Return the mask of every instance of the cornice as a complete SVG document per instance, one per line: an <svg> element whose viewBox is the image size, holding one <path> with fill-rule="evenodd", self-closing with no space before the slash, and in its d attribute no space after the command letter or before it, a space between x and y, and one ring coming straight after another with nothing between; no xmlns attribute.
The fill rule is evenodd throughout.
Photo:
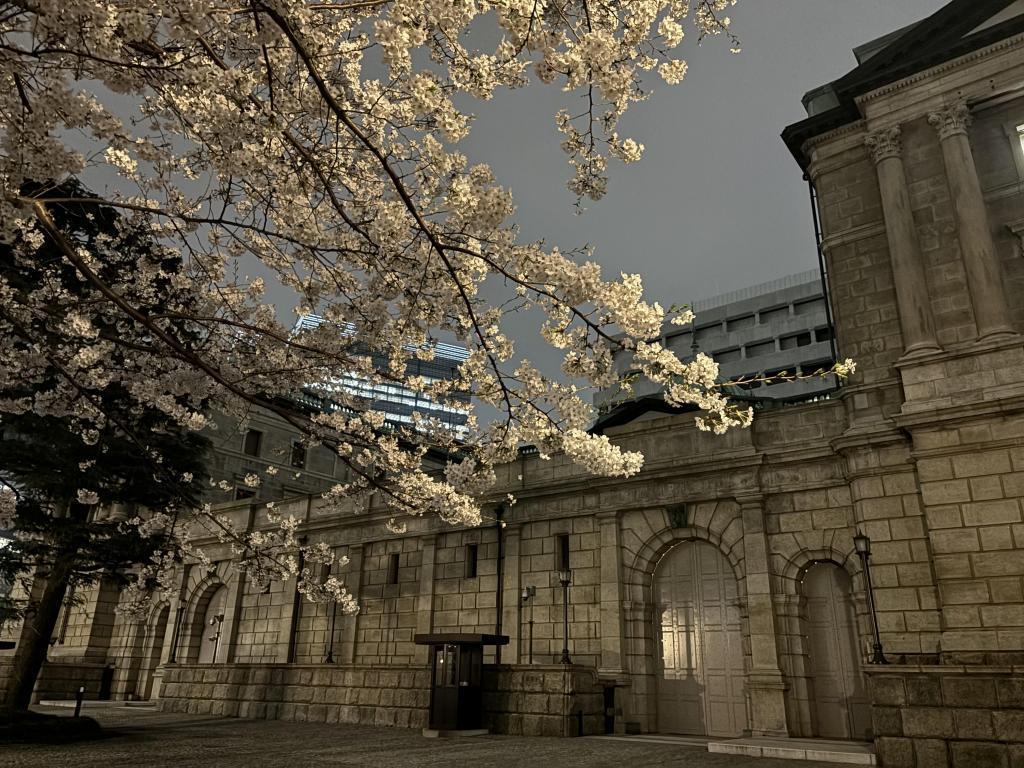
<svg viewBox="0 0 1024 768"><path fill-rule="evenodd" d="M833 249L885 234L887 230L883 220L875 223L861 225L824 237L821 244L823 251L827 254Z"/></svg>
<svg viewBox="0 0 1024 768"><path fill-rule="evenodd" d="M1024 34L1019 34L1004 39L990 45L965 54L925 69L867 92L856 97L855 101L859 106L879 99L895 92L909 88L918 83L946 72L958 69L971 62L983 59L1001 51L1013 48L1024 40Z"/></svg>

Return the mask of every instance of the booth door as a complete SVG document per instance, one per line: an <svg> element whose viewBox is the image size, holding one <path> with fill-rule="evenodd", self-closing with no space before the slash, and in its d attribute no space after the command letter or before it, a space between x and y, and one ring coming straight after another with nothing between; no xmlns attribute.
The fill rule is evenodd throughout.
<svg viewBox="0 0 1024 768"><path fill-rule="evenodd" d="M657 680L658 728L660 732L714 736L739 736L747 726L744 686L745 679L741 624L737 598L737 584L731 566L717 548L704 542L695 541L680 544L662 559L655 572L654 591L659 617L657 628L659 674Z"/></svg>
<svg viewBox="0 0 1024 768"><path fill-rule="evenodd" d="M430 720L430 727L437 730L455 730L458 726L459 689L458 684L459 672L458 668L459 650L457 645L434 646L434 674Z"/></svg>
<svg viewBox="0 0 1024 768"><path fill-rule="evenodd" d="M818 563L808 570L803 582L803 592L806 599L806 620L809 662L813 684L814 718L817 736L828 738L870 738L870 711L860 666L860 659L850 578L844 569L833 563Z"/></svg>

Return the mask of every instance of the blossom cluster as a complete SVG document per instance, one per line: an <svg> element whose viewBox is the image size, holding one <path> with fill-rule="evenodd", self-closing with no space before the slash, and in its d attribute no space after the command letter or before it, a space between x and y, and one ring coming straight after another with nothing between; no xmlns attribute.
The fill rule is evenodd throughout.
<svg viewBox="0 0 1024 768"><path fill-rule="evenodd" d="M84 443L94 440L105 414L74 396L74 386L117 386L190 430L209 429L212 409L242 416L253 406L266 407L303 434L303 443L331 449L351 476L325 496L339 505L379 493L397 516L435 514L452 523L474 524L494 478L493 468L530 442L546 456L561 450L589 471L624 477L639 472L643 459L586 430L592 419L589 391L616 381L613 356L620 349L633 350L644 375L665 383L668 399L705 408L704 425L717 431L749 421L715 388L715 367L704 358L684 364L655 341L670 313L644 299L640 276L605 277L590 255L522 241L512 221L514 199L485 164L471 165L457 144L473 129L466 98L491 99L505 88L556 86L566 99L554 122L572 170L568 186L581 198L599 199L606 191L609 159L635 164L644 156L640 139L619 134L620 118L657 86L681 82L688 68L678 49L688 40L729 33L728 0L639 0L593 3L574 0L325 0L261 0L233 5L204 0L40 0L13 7L0 18L0 111L0 240L28 253L45 237L61 245L62 269L88 288L88 301L48 279L29 291L14 290L0 275L0 379L30 384L39 375L46 351L13 341L15 325L57 324L65 339L58 356L66 381L0 404L0 410L26 409L77 418ZM51 212L60 204L26 189L71 177L103 182L104 201L185 264L179 271L149 261L122 275L104 269L104 245L64 238ZM381 386L396 384L439 402L463 392L501 413L498 419L469 418L468 433L458 441L440 424L424 418L395 433L354 394L330 383L352 377ZM170 516L168 546L188 551L196 528L214 532L242 556L249 577L258 581L302 571L294 522L282 516L273 533L236 531L209 509L198 509L191 520ZM561 371L544 371L518 355L505 321L510 312L541 315L541 335L563 353ZM453 380L411 375L408 348L426 359L438 341L458 341L471 351ZM315 419L282 405L283 398L301 390L336 406ZM271 285L275 296L290 295L296 314L317 313L325 323L293 332L285 309L267 300ZM301 577L305 595L344 601L341 583ZM138 584L152 584L174 558L163 552L144 568ZM436 475L422 468L427 451L452 457L448 471ZM94 490L81 486L80 502L94 502ZM264 479L253 472L243 482L258 488Z"/></svg>

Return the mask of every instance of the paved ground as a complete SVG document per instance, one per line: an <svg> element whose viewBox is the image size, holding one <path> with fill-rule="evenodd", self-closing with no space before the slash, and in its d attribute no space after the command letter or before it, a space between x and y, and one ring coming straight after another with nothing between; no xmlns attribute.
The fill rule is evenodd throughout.
<svg viewBox="0 0 1024 768"><path fill-rule="evenodd" d="M493 736L444 740L424 739L418 732L399 729L250 720L160 713L152 710L106 708L88 710L107 730L108 736L101 740L61 746L0 745L0 764L5 768L252 768L308 768L314 766L366 766L370 768L506 768L659 768L678 767L825 768L830 764L747 758L711 754L700 748L660 743L592 738L568 739ZM65 715L68 710L40 709Z"/></svg>

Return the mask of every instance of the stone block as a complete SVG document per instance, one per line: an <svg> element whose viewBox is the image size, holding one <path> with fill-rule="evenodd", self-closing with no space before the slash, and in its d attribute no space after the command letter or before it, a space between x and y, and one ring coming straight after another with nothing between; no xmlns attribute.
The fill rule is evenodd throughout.
<svg viewBox="0 0 1024 768"><path fill-rule="evenodd" d="M883 736L903 736L903 726L901 713L901 709L897 707L872 706L872 720L873 732L876 737Z"/></svg>
<svg viewBox="0 0 1024 768"><path fill-rule="evenodd" d="M1024 708L1024 677L1018 676L996 679L996 689L997 693L998 707L1005 709L1008 708Z"/></svg>
<svg viewBox="0 0 1024 768"><path fill-rule="evenodd" d="M995 681L991 678L976 678L947 676L943 678L942 683L943 697L945 702L965 707L994 708L997 704L995 689Z"/></svg>
<svg viewBox="0 0 1024 768"><path fill-rule="evenodd" d="M912 739L895 737L881 737L876 739L875 745L880 764L886 768L915 768L915 759Z"/></svg>
<svg viewBox="0 0 1024 768"><path fill-rule="evenodd" d="M995 736L999 741L1024 743L1024 712L1016 711L997 711L992 713L995 729Z"/></svg>
<svg viewBox="0 0 1024 768"><path fill-rule="evenodd" d="M907 707L902 714L904 735L915 737L942 737L947 736L953 732L953 714L951 710L943 708L925 707Z"/></svg>
<svg viewBox="0 0 1024 768"><path fill-rule="evenodd" d="M953 768L1008 768L1008 750L1005 745L997 744L991 742L953 741L950 745Z"/></svg>
<svg viewBox="0 0 1024 768"><path fill-rule="evenodd" d="M961 739L971 739L975 740L992 739L994 735L991 711L986 709L955 709L954 713L955 731L957 737Z"/></svg>
<svg viewBox="0 0 1024 768"><path fill-rule="evenodd" d="M947 740L939 739L915 739L913 744L917 768L949 768L949 752Z"/></svg>
<svg viewBox="0 0 1024 768"><path fill-rule="evenodd" d="M908 676L905 680L907 703L913 706L942 706L942 695L939 680L936 676Z"/></svg>
<svg viewBox="0 0 1024 768"><path fill-rule="evenodd" d="M900 677L893 677L871 676L869 680L869 687L870 699L874 705L905 705L907 701L907 694L904 679Z"/></svg>

